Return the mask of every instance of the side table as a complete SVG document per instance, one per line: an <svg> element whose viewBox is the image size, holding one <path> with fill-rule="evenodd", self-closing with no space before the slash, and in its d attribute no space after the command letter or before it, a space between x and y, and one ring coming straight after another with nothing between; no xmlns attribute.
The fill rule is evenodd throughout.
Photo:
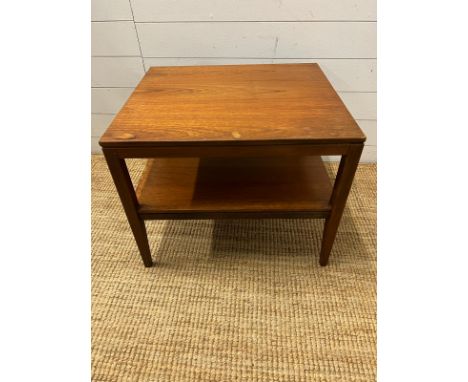
<svg viewBox="0 0 468 382"><path fill-rule="evenodd" d="M317 64L281 64L273 65L194 66L190 67L151 67L99 141L145 266L152 266L152 260L144 220L153 219L280 218L325 218L325 222L320 257L322 267L327 263L366 138ZM125 158L149 158L138 185L134 188L125 162ZM322 161L321 155L340 155L341 159L334 185L330 181Z"/></svg>

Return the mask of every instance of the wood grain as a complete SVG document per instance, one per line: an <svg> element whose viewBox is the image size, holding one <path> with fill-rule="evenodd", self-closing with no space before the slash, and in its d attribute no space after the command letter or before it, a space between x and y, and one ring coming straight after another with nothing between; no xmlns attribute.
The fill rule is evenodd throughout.
<svg viewBox="0 0 468 382"><path fill-rule="evenodd" d="M332 186L320 157L264 157L262 158L162 158L149 160L136 190L140 214L162 213L173 213L192 214L192 218L200 217L204 213L245 213L328 212L331 208L329 202Z"/></svg>
<svg viewBox="0 0 468 382"><path fill-rule="evenodd" d="M317 64L283 64L279 65L251 65L196 67L158 67L150 69L100 140L107 161L145 265L152 265L144 223L144 219L164 219L308 217L326 218L319 264L327 264L348 195L366 138ZM125 158L158 158L149 160L135 193L125 164ZM333 189L319 155L342 155L341 165Z"/></svg>
<svg viewBox="0 0 468 382"><path fill-rule="evenodd" d="M317 64L283 64L279 65L246 65L195 67L153 67L147 73L101 139L100 144L104 147L159 145L176 145L185 142L201 145L208 144L249 144L267 141L273 143L357 143L365 141L365 136ZM132 139L121 139L131 133Z"/></svg>
<svg viewBox="0 0 468 382"><path fill-rule="evenodd" d="M375 92L377 89L376 73L377 73L377 59L340 59L294 58L212 58L186 58L182 57L172 58L162 58L144 57L143 59L145 68L148 69L153 66L168 66L231 65L260 64L310 63L318 63L332 85L337 92Z"/></svg>

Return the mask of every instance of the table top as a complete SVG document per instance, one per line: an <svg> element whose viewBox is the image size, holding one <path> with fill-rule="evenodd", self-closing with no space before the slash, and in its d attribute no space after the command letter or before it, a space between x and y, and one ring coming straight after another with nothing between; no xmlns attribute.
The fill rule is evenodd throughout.
<svg viewBox="0 0 468 382"><path fill-rule="evenodd" d="M99 143L104 147L130 147L172 145L268 144L303 143L362 143L367 139L317 64L264 64L253 65L171 67L151 67L101 138Z"/></svg>

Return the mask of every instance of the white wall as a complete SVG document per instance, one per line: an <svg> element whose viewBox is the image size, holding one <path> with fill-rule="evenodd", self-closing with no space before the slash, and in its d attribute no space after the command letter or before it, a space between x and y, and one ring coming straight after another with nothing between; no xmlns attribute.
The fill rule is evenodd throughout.
<svg viewBox="0 0 468 382"><path fill-rule="evenodd" d="M99 152L98 139L149 67L161 65L199 65L224 64L302 62L318 62L321 66L348 108L368 137L363 156L364 161L376 161L376 0L149 0L92 0L92 138L93 152Z"/></svg>

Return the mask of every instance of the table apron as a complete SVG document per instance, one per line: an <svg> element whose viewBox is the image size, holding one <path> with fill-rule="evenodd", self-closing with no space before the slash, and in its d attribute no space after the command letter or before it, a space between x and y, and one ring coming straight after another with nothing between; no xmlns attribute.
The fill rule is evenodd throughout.
<svg viewBox="0 0 468 382"><path fill-rule="evenodd" d="M111 153L121 158L146 158L169 157L247 157L270 156L283 156L287 155L291 156L320 155L346 155L351 148L362 144L333 144L305 145L297 144L295 145L259 145L237 146L184 146L136 147L119 147L113 148L109 147L103 148L103 153Z"/></svg>

